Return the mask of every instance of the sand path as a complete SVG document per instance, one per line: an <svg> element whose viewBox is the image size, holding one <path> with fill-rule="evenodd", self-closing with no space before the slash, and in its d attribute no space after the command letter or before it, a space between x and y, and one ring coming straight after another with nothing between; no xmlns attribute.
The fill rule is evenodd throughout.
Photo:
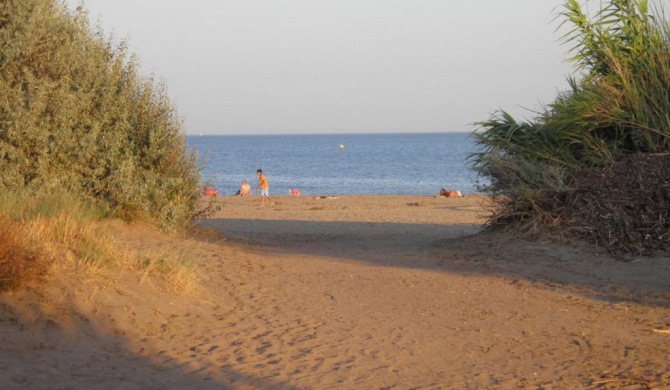
<svg viewBox="0 0 670 390"><path fill-rule="evenodd" d="M133 292L106 291L86 300L80 299L73 305L93 323L89 332L99 341L83 338L90 354L108 365L93 365L98 372L63 378L63 387L21 377L31 388L79 388L96 379L100 388L294 389L477 389L670 388L670 335L652 331L670 328L670 263L667 258L639 259L634 262L618 262L587 248L576 249L549 243L513 241L504 236L478 235L481 211L478 198L395 197L345 197L326 199L280 197L274 207L259 208L258 199L220 198L216 215L198 225L222 234L192 247L210 278L213 304L178 297L154 296L150 299L140 290ZM183 242L159 233L118 232L129 244L178 248ZM71 347L79 339L57 342L58 332L49 343L53 355L80 357ZM107 321L89 313L103 301L118 302L121 294L128 303L106 308ZM0 365L17 378L18 366L0 358ZM38 347L38 352L22 354L24 365L31 356L45 356ZM111 335L107 341L97 339L102 333Z"/></svg>

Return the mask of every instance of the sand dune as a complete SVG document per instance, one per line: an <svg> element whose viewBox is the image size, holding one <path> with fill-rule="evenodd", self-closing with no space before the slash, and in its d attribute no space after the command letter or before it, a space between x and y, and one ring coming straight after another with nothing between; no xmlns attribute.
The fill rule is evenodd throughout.
<svg viewBox="0 0 670 390"><path fill-rule="evenodd" d="M49 287L33 288L2 297L0 336L0 389L475 389L670 388L670 335L662 332L670 327L670 259L664 257L617 261L591 247L512 239L508 236L480 233L483 197L441 198L417 196L345 196L336 198L278 197L274 206L260 208L260 198L218 198L216 215L199 223L199 227L216 233L185 239L131 226L114 226L116 236L127 245L193 253L208 280L199 299L162 293L131 275L92 275L53 280Z"/></svg>

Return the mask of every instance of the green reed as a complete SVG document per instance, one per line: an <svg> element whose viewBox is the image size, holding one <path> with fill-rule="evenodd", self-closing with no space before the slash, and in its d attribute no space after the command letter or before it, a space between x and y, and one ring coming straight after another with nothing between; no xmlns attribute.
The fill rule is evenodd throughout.
<svg viewBox="0 0 670 390"><path fill-rule="evenodd" d="M554 220L563 199L570 193L572 180L580 171L592 167L604 167L636 153L670 153L670 26L662 9L651 7L646 0L611 0L598 3L598 10L590 17L577 0L566 0L557 17L562 19L561 28L569 28L562 40L569 46L576 73L569 80L570 89L562 93L529 123L519 123L506 112L497 112L488 120L479 122L480 130L472 134L480 150L470 156L470 163L476 171L490 179L491 185L486 189L498 199L491 221L492 225L502 220L524 222L515 226L533 229L538 219Z"/></svg>

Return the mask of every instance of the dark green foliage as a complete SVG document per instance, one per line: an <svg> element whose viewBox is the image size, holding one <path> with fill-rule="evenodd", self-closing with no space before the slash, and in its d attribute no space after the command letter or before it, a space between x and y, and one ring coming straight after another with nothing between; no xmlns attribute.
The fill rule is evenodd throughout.
<svg viewBox="0 0 670 390"><path fill-rule="evenodd" d="M563 38L570 45L578 76L569 80L571 89L560 95L531 123L518 123L509 115L503 112L496 113L490 120L478 123L484 131L473 134L481 150L470 157L472 165L481 174L491 179L489 190L496 200L491 225L504 225L519 230L533 232L549 223L553 226L568 224L562 218L565 202L578 188L583 170L604 169L633 155L670 153L670 26L659 9L653 16L646 0L612 0L597 3L598 12L590 19L576 0L566 0L560 17L572 28Z"/></svg>
<svg viewBox="0 0 670 390"><path fill-rule="evenodd" d="M123 216L130 217L141 215L157 222L164 227L172 227L189 219L193 213L199 197L197 188L201 178L196 158L187 148L181 122L167 96L165 86L140 75L136 59L128 55L126 45L104 37L100 29L92 30L83 11L73 15L57 0L7 0L0 3L0 165L0 189L30 193L70 192Z"/></svg>

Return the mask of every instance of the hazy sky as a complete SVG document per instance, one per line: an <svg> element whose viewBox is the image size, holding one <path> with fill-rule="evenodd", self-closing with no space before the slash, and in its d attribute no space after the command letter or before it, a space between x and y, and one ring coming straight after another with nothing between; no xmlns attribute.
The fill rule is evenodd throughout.
<svg viewBox="0 0 670 390"><path fill-rule="evenodd" d="M473 122L487 119L494 110L502 108L518 116L532 118L534 114L524 109L538 109L553 100L558 91L566 89L571 66L565 62L567 46L560 44L555 15L562 0L222 0L86 0L85 5L93 22L99 21L107 32L128 40L132 52L138 54L143 70L165 80L188 134L348 133L367 132L441 132L474 130ZM80 0L67 0L71 7L78 5Z"/></svg>

